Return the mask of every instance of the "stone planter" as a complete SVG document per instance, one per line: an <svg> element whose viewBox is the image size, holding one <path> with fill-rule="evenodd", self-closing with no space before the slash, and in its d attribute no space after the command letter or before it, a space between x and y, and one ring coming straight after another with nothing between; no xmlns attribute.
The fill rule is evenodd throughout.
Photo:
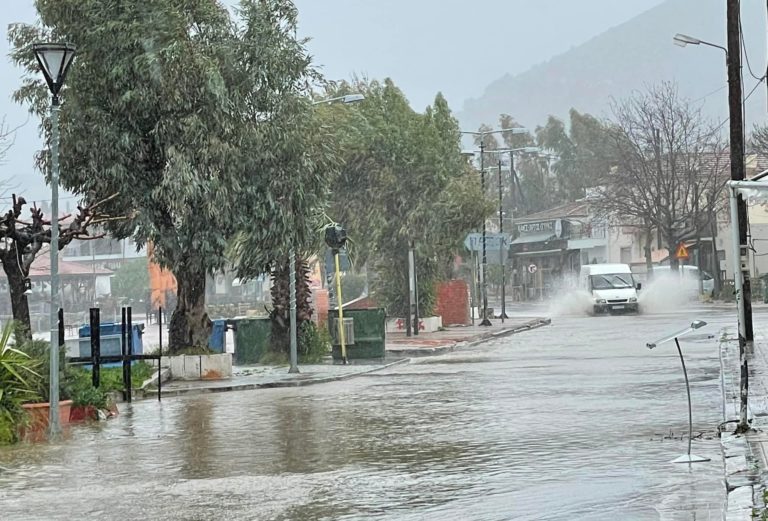
<svg viewBox="0 0 768 521"><path fill-rule="evenodd" d="M98 411L95 406L89 405L84 406L72 406L70 413L69 420L70 423L77 423L89 421L98 419Z"/></svg>
<svg viewBox="0 0 768 521"><path fill-rule="evenodd" d="M186 355L172 356L168 357L170 365L171 378L175 380L218 380L231 378L232 374L232 353L223 353L221 354L199 355Z"/></svg>

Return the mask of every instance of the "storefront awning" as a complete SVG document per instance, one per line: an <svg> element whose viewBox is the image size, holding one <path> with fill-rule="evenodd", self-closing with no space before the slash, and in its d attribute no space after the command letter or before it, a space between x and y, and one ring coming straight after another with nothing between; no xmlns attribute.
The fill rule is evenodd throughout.
<svg viewBox="0 0 768 521"><path fill-rule="evenodd" d="M560 254L564 251L560 249L551 249L549 250L529 251L513 253L514 256L534 256L543 255Z"/></svg>
<svg viewBox="0 0 768 521"><path fill-rule="evenodd" d="M523 235L517 238L510 242L510 245L543 242L547 241L553 238L554 236L550 231L545 233L533 234L527 235Z"/></svg>
<svg viewBox="0 0 768 521"><path fill-rule="evenodd" d="M586 238L582 239L572 239L568 241L568 249L589 249L599 247L603 247L607 246L607 239L601 238Z"/></svg>

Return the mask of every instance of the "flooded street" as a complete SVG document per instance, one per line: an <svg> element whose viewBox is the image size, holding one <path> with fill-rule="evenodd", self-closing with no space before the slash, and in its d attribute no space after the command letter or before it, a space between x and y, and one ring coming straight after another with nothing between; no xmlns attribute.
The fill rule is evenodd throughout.
<svg viewBox="0 0 768 521"><path fill-rule="evenodd" d="M122 405L120 418L103 424L75 428L61 444L0 448L0 509L3 521L69 519L262 520L375 519L571 520L720 519L724 500L721 456L715 428L722 419L717 336L720 327L733 319L733 313L680 313L663 315L584 317L553 317L553 325L447 355L422 359L349 381L299 388L224 393ZM691 380L695 430L704 434L693 442L693 452L713 460L691 466L669 463L686 450L687 411L683 376L673 342L649 351L644 343L684 327L695 317L711 323L682 343Z"/></svg>

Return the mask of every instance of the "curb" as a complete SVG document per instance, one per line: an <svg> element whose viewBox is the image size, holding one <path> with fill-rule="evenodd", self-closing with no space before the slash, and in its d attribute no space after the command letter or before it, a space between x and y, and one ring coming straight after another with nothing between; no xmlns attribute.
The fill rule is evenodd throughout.
<svg viewBox="0 0 768 521"><path fill-rule="evenodd" d="M346 380L410 362L410 358L404 358L371 368L342 375L314 378L309 378L303 379L297 378L261 383L256 382L252 383L237 384L225 385L213 387L196 387L162 390L162 397L173 397L213 393L262 389L297 387L303 387L320 384ZM148 398L157 398L157 389L146 390L143 397Z"/></svg>
<svg viewBox="0 0 768 521"><path fill-rule="evenodd" d="M422 348L388 349L386 355L403 356L413 358L423 356L429 356L445 354L461 348L474 346L493 339L505 337L546 326L551 324L551 318L546 318L542 319L535 319L512 328L504 329L491 333L483 333L475 338L448 345L434 347Z"/></svg>
<svg viewBox="0 0 768 521"><path fill-rule="evenodd" d="M724 421L733 417L733 411L738 411L738 380L734 380L732 368L729 368L724 358L730 359L727 354L729 346L734 344L732 339L721 340L726 327L720 330L721 339L718 343L718 353L721 364L721 384L723 388L724 422L718 427L720 448L723 459L723 476L726 492L724 519L733 520L751 520L755 511L762 510L761 502L763 486L760 474L761 458L753 446L751 434L736 435L722 428L734 421ZM750 409L749 416L754 417Z"/></svg>

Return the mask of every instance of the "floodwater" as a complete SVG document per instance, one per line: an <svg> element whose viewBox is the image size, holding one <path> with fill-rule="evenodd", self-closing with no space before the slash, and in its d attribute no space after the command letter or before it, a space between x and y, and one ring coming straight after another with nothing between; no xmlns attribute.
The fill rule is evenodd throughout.
<svg viewBox="0 0 768 521"><path fill-rule="evenodd" d="M650 316L560 317L551 326L444 356L425 358L359 379L302 388L248 391L143 402L123 406L119 418L102 424L74 428L63 442L0 449L0 516L3 520L110 519L139 520L312 520L359 519L518 520L721 519L724 499L723 466L716 431L721 412L717 338L718 326L732 316L695 316L715 323L682 344L692 384L695 431L703 435L693 441L693 452L713 460L688 466L669 462L686 451L687 412L684 383L674 343L649 351L644 344L690 323L690 313Z"/></svg>

